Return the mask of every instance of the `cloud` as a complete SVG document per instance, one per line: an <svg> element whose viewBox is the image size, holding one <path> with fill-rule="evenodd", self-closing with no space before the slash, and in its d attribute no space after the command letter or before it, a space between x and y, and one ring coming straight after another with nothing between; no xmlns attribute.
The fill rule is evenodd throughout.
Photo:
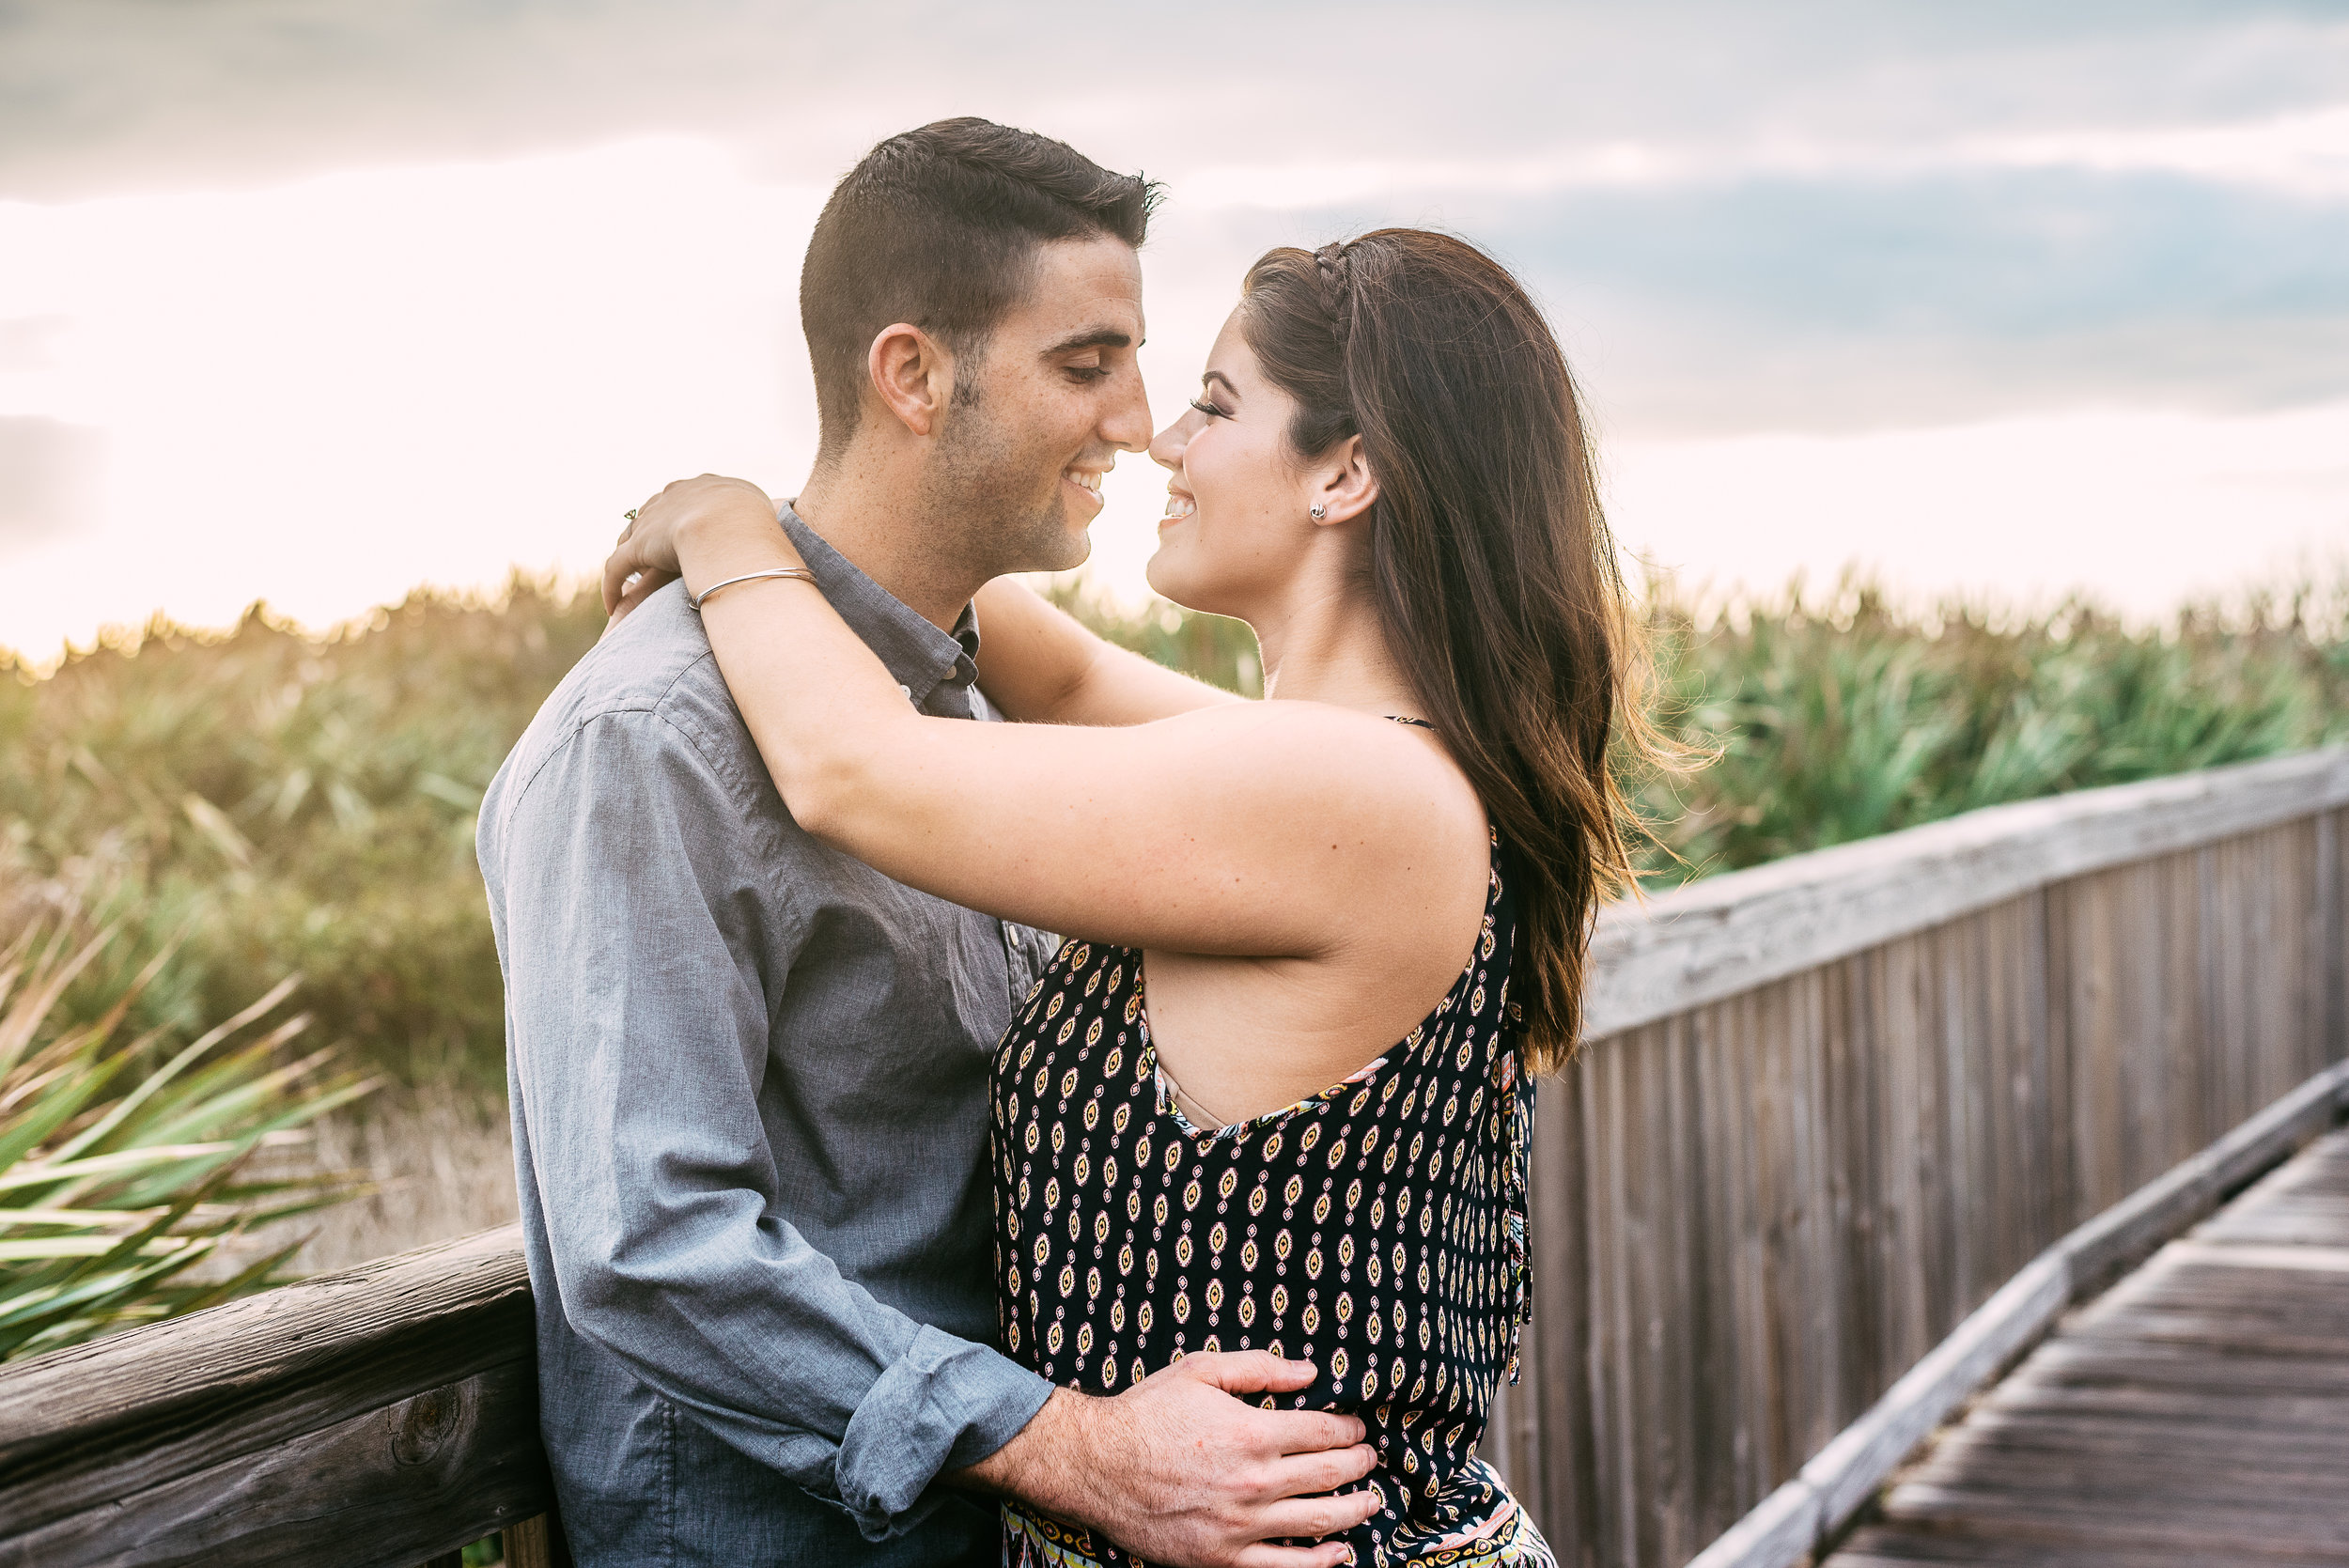
<svg viewBox="0 0 2349 1568"><path fill-rule="evenodd" d="M2247 186L2314 200L2349 199L2349 104L2246 122L2152 129L2070 130L2001 136L1961 135L1892 147L1874 140L1838 142L1784 135L1715 146L1624 140L1571 145L1497 158L1359 158L1332 163L1262 163L1198 169L1184 178L1184 196L1192 206L1283 209L1423 194L1542 196L1581 190L1636 190L1779 180L1881 182L1948 178L1986 171L2064 171L2107 174L2165 173L2192 180Z"/></svg>
<svg viewBox="0 0 2349 1568"><path fill-rule="evenodd" d="M106 432L49 418L0 416L0 544L14 546L66 534L93 524L103 515Z"/></svg>
<svg viewBox="0 0 2349 1568"><path fill-rule="evenodd" d="M2325 109L2269 117L2248 123L2123 131L2070 131L1965 141L1955 150L1960 159L2021 168L2068 168L2119 173L2156 171L2192 178L2264 186L2306 198L2349 198L2349 103Z"/></svg>
<svg viewBox="0 0 2349 1568"><path fill-rule="evenodd" d="M56 369L58 363L59 342L70 326L70 318L58 313L47 313L0 320L0 376L36 374Z"/></svg>
<svg viewBox="0 0 2349 1568"><path fill-rule="evenodd" d="M2333 396L2343 389L2342 213L2349 204L2349 15L2327 0L1992 0L1958 8L1927 0L1679 0L1645 7L1473 0L1441 6L1196 0L1182 10L1068 1L868 0L780 7L758 0L533 0L364 5L355 0L0 0L0 191L52 200L92 191L274 183L321 170L544 153L669 130L727 147L754 179L820 187L878 136L942 113L975 112L1064 134L1104 162L1166 178L1174 197L1159 227L1157 318L1170 323L1168 277L1213 313L1256 250L1377 223L1440 222L1495 246L1541 286L1617 418L1635 429L1848 428L2112 398L2233 411Z"/></svg>
<svg viewBox="0 0 2349 1568"><path fill-rule="evenodd" d="M2037 409L2130 404L2223 413L2285 407L2349 396L2349 202L2310 202L2264 185L2214 183L2176 175L1973 165L1868 176L1769 174L1702 180L1637 180L1525 189L1389 187L1329 206L1233 204L1197 211L1178 187L1153 251L1153 318L1222 310L1245 264L1269 244L1319 241L1387 224L1436 224L1469 235L1518 271L1549 309L1586 383L1615 427L1644 435L1870 428L1975 420Z"/></svg>
<svg viewBox="0 0 2349 1568"><path fill-rule="evenodd" d="M1903 155L1964 137L2125 136L2335 106L2349 74L2349 20L2325 0L2076 0L2060 7L2004 0L1953 7L1936 0L1680 0L1645 6L1473 0L1439 5L1195 0L1178 11L1094 0L844 0L783 7L761 0L414 1L390 7L353 0L0 0L0 194L53 199L101 190L265 181L360 163L512 155L662 131L710 136L754 155L774 179L826 180L876 137L945 113L977 112L1066 134L1101 158L1167 175L1406 160L1484 167L1640 147L1641 156L1709 164L1764 148Z"/></svg>

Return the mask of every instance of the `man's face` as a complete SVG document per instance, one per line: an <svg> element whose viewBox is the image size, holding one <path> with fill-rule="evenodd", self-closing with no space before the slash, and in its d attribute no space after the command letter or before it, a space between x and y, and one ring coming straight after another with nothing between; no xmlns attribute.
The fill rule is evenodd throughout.
<svg viewBox="0 0 2349 1568"><path fill-rule="evenodd" d="M1142 451L1151 439L1151 422L1136 356L1144 333L1139 262L1134 249L1110 236L1047 243L1037 251L1028 296L999 323L974 365L959 364L954 403L940 434L931 478L933 515L952 519L958 531L953 543L980 575L1073 568L1090 554L1089 526L1101 508L1099 485L1120 451Z"/></svg>

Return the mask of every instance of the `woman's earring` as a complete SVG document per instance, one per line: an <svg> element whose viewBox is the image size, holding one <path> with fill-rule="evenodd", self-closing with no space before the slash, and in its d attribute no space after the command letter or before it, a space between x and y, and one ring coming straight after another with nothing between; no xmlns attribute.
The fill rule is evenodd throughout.
<svg viewBox="0 0 2349 1568"><path fill-rule="evenodd" d="M1327 509L1325 505L1316 503L1309 508L1309 515L1313 520L1317 521L1323 520L1327 515Z"/></svg>

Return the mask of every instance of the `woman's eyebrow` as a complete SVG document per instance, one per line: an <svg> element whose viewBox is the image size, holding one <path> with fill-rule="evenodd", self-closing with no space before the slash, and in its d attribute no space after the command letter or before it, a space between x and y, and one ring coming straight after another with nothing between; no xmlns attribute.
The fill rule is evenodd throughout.
<svg viewBox="0 0 2349 1568"><path fill-rule="evenodd" d="M1203 383L1211 381L1220 383L1235 397L1238 396L1238 390L1229 378L1220 371L1211 368L1203 373L1202 380Z"/></svg>

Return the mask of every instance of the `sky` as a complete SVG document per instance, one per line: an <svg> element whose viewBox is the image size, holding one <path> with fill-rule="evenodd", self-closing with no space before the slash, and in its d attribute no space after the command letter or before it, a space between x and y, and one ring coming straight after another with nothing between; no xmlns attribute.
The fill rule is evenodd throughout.
<svg viewBox="0 0 2349 1568"><path fill-rule="evenodd" d="M1915 596L1964 593L2026 608L2080 590L2137 616L2349 556L2349 3L1780 1L1776 3L1074 6L488 0L0 0L0 644L39 659L153 613L223 625L253 599L321 627L428 582L460 588L596 566L628 506L682 473L735 472L787 495L813 455L813 401L795 314L798 257L828 186L878 137L965 112L1038 129L1168 187L1144 259L1152 402L1172 418L1255 254L1401 222L1460 231L1519 271L1556 323L1599 432L1610 514L1624 547L1693 588L1767 591L1859 567ZM1111 477L1089 575L1113 598L1139 599L1164 475L1134 454Z"/></svg>

